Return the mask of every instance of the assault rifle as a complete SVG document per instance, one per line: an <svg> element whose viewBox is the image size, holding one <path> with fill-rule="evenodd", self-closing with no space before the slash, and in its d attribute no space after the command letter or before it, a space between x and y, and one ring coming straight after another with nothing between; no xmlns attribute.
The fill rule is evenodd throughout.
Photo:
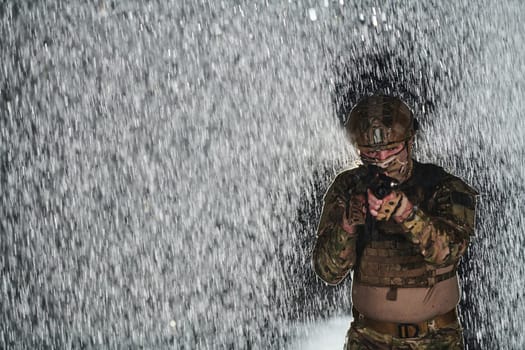
<svg viewBox="0 0 525 350"><path fill-rule="evenodd" d="M368 187L374 195L379 199L383 199L399 186L399 182L396 180L384 174L379 167L373 165L369 165L368 170L367 179ZM368 210L367 211L365 220L366 230L370 236L377 238L377 234L376 225L376 219L372 216Z"/></svg>
<svg viewBox="0 0 525 350"><path fill-rule="evenodd" d="M373 165L369 165L368 170L367 179L368 187L371 191L378 199L382 199L388 195L399 186L399 182L392 178L387 176L381 172L381 168Z"/></svg>

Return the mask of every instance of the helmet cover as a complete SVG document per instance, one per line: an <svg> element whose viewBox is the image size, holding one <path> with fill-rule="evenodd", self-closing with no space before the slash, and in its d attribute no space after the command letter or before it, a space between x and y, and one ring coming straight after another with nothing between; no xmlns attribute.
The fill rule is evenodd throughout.
<svg viewBox="0 0 525 350"><path fill-rule="evenodd" d="M345 125L346 130L352 141L356 143L359 147L365 147L375 149L380 149L392 146L397 143L404 142L411 138L415 133L414 120L413 113L403 101L396 97L380 95L376 95L363 98L358 102L350 112L349 116Z"/></svg>

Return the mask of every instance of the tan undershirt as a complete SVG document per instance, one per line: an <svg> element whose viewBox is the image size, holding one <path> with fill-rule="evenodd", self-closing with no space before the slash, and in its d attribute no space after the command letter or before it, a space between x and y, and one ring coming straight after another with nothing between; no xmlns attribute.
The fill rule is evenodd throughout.
<svg viewBox="0 0 525 350"><path fill-rule="evenodd" d="M431 319L438 315L443 314L456 307L460 299L460 293L458 281L458 276L437 283L431 288L397 288L397 300L387 300L386 296L390 289L389 287L375 287L358 283L354 281L352 288L352 299L353 305L360 313L369 318L381 321L401 323L415 323ZM440 273L451 269L436 270Z"/></svg>

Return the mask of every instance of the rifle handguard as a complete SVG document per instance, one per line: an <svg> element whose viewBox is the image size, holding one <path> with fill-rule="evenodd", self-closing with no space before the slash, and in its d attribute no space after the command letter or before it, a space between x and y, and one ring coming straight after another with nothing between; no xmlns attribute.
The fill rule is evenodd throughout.
<svg viewBox="0 0 525 350"><path fill-rule="evenodd" d="M397 192L393 191L397 195L396 196L388 201L383 203L380 208L376 217L377 220L389 220L392 215L398 210L402 203L403 197L402 193Z"/></svg>
<svg viewBox="0 0 525 350"><path fill-rule="evenodd" d="M412 210L413 207L406 195L402 192L394 191L397 197L387 202L383 203L378 213L377 218L379 220L388 220L393 216L397 223L403 219L401 217L405 216L408 211Z"/></svg>

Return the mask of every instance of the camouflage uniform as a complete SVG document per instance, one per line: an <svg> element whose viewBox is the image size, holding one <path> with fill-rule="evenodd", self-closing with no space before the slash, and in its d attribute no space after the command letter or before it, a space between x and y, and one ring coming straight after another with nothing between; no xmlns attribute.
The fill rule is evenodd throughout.
<svg viewBox="0 0 525 350"><path fill-rule="evenodd" d="M318 229L318 236L313 255L313 264L316 272L327 284L337 284L353 269L353 279L362 284L390 288L394 299L398 288L424 287L428 288L439 282L455 276L459 260L466 249L474 229L474 220L476 192L460 179L447 173L440 167L413 161L412 175L400 185L399 190L403 192L414 205L412 215L400 225L392 219L357 226L357 234L351 235L342 228L343 215L348 216L353 197L366 194L368 169L365 165L339 173L324 197L324 205ZM462 349L462 331L458 322L417 338L407 338L401 339L378 333L361 325L358 318L354 320L347 336L347 349ZM436 273L436 269L453 265L452 271L441 275Z"/></svg>
<svg viewBox="0 0 525 350"><path fill-rule="evenodd" d="M345 350L443 350L460 350L464 348L461 325L457 322L445 328L441 328L417 338L399 338L379 333L371 329L361 326L358 320L353 322L347 334L346 341Z"/></svg>

